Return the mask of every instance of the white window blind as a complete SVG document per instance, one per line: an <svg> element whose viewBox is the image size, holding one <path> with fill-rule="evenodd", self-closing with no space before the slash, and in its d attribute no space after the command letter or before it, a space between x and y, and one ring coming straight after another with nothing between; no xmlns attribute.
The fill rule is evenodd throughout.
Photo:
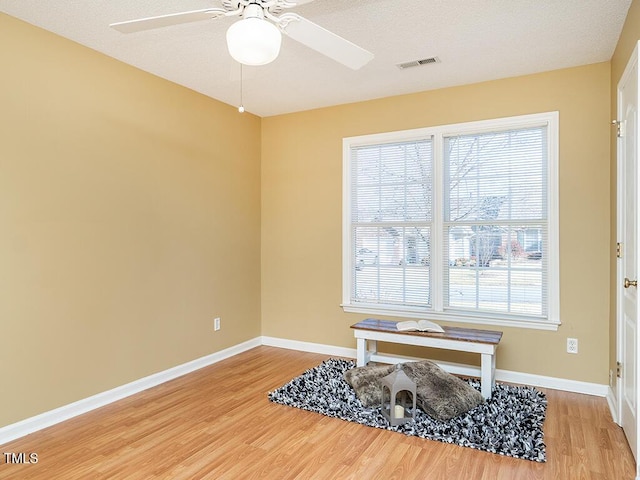
<svg viewBox="0 0 640 480"><path fill-rule="evenodd" d="M559 326L557 164L557 112L344 139L343 309L352 312L553 329Z"/></svg>
<svg viewBox="0 0 640 480"><path fill-rule="evenodd" d="M360 147L352 149L351 224L353 243L352 255L354 259L352 301L374 304L426 306L430 305L430 269L432 202L432 145L430 140L417 141Z"/></svg>
<svg viewBox="0 0 640 480"><path fill-rule="evenodd" d="M546 127L535 127L480 134L444 137L444 243L446 252L443 283L445 308L546 317L548 312L546 295L547 247L547 180L546 176L547 152Z"/></svg>

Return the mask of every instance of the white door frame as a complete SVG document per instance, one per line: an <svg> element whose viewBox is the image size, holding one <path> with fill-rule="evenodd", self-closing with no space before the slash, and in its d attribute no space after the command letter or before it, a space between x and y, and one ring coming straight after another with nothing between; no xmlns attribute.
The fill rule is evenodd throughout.
<svg viewBox="0 0 640 480"><path fill-rule="evenodd" d="M624 290L623 286L625 275L623 268L622 258L616 258L616 360L622 364L622 368L625 368L623 355L624 347L623 329L624 325ZM625 157L621 155L621 149L625 148L625 138L616 137L616 158L617 166L617 201L616 236L618 242L622 242L624 233L622 213L625 209L623 192L626 190L623 186L623 178ZM640 43L638 41L617 86L617 94L616 117L618 121L623 120L624 114L621 110L622 106L620 91L621 86L625 84L633 68L638 62L638 51ZM622 379L617 379L616 386L616 404L617 414L616 423L622 426L623 397L622 392ZM636 405L635 417L636 445L632 448L640 459L637 436L640 432L640 412ZM636 335L635 342L636 357L635 368L630 369L637 373L640 372L640 361L638 335ZM638 142L638 131L626 131L624 123L617 128L621 128L625 135L635 135ZM640 461L636 460L636 480L640 480ZM636 208L636 219L640 220L640 208ZM640 165L636 165L637 173L640 172ZM637 176L636 184L640 187ZM638 220L635 225L640 225ZM635 383L640 386L640 382ZM622 256L624 254L624 246Z"/></svg>

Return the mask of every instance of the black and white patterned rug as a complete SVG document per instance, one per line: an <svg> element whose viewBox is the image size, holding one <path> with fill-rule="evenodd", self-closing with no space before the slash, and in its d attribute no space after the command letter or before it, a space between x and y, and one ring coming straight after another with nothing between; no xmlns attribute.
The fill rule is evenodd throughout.
<svg viewBox="0 0 640 480"><path fill-rule="evenodd" d="M415 421L391 427L378 408L364 408L352 388L343 378L344 372L355 367L355 362L338 359L329 359L318 366L308 370L268 395L270 401L373 427L395 431L409 435L477 449L512 457L539 462L546 462L546 452L542 427L545 418L547 401L545 394L532 387L496 384L491 399L462 415L445 422L436 421L418 408ZM469 384L480 391L480 382L474 379L468 379Z"/></svg>

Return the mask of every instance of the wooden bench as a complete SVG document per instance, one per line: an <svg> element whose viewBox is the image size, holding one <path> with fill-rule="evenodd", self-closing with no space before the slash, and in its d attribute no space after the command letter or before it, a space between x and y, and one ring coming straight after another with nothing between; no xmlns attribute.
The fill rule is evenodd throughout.
<svg viewBox="0 0 640 480"><path fill-rule="evenodd" d="M378 352L377 341L401 344L421 346L458 351L477 353L481 354L481 393L485 399L490 398L492 389L495 384L496 351L503 332L443 326L445 333L439 333L412 331L398 331L394 321L371 319L367 319L351 326L357 341L357 366L364 366L370 361L386 363L396 363L407 360L400 357L382 354Z"/></svg>

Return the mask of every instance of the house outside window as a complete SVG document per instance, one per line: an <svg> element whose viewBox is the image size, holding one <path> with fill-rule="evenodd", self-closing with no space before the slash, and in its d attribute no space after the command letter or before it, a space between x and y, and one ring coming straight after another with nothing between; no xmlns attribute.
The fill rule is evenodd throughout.
<svg viewBox="0 0 640 480"><path fill-rule="evenodd" d="M559 324L558 247L558 112L354 137L344 139L343 206L343 309L348 312L546 329L556 329Z"/></svg>

